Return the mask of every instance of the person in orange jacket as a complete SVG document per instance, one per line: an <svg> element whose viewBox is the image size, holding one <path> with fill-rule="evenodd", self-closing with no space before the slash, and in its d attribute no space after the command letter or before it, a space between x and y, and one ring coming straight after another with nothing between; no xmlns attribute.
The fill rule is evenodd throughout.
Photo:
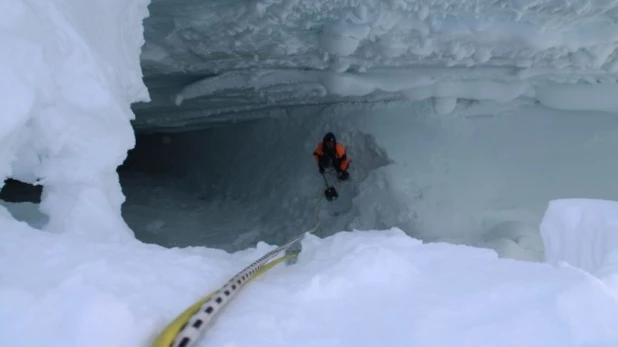
<svg viewBox="0 0 618 347"><path fill-rule="evenodd" d="M337 173L339 180L346 180L350 177L348 171L350 161L347 155L345 147L341 144L337 142L335 136L332 132L329 132L324 136L322 141L318 143L313 153L314 157L319 168L319 172L323 174L326 168L333 167Z"/></svg>

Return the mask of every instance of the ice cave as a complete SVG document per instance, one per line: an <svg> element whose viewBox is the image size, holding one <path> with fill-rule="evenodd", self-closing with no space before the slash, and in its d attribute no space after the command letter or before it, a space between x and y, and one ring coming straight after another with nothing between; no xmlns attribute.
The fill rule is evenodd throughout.
<svg viewBox="0 0 618 347"><path fill-rule="evenodd" d="M0 0L0 105L0 345L15 347L56 346L252 346L445 346L614 347L618 345L618 25L618 0L389 0L215 0L204 2L193 0ZM225 293L225 309L198 313L163 344L164 328L189 306L208 293ZM313 153L332 132L350 160L345 181L331 167L321 172ZM258 259L302 234L294 261L262 269ZM233 276L250 264L250 285ZM326 188L337 189L337 199L325 199Z"/></svg>

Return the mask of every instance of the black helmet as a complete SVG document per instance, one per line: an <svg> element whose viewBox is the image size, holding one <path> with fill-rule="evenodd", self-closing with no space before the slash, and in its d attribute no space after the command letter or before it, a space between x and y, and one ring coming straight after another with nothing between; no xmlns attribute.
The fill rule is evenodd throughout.
<svg viewBox="0 0 618 347"><path fill-rule="evenodd" d="M325 143L329 141L337 142L336 141L335 135L331 132L329 132L324 136L323 141Z"/></svg>
<svg viewBox="0 0 618 347"><path fill-rule="evenodd" d="M336 140L335 135L331 132L329 132L324 136L323 141L323 148L331 154L334 150L336 146Z"/></svg>

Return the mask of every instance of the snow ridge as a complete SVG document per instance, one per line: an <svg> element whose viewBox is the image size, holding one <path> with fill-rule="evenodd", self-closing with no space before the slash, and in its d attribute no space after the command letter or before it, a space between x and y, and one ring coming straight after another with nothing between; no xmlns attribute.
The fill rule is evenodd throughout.
<svg viewBox="0 0 618 347"><path fill-rule="evenodd" d="M148 101L148 93L142 81L138 57L140 45L143 40L141 21L147 14L148 0L139 0L128 3L122 0L85 2L74 1L17 1L3 2L0 14L3 48L0 52L0 97L4 112L0 122L0 147L3 151L0 161L0 183L9 177L44 186L41 210L50 217L45 229L53 232L72 233L91 238L119 240L133 238L132 233L120 216L120 205L124 201L116 170L135 143L130 121L135 117L129 106L132 101Z"/></svg>

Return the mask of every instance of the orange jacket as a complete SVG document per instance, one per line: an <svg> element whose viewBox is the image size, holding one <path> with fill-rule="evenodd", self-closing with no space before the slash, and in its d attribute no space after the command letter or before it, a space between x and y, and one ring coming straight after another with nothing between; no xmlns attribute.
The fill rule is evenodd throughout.
<svg viewBox="0 0 618 347"><path fill-rule="evenodd" d="M338 165L338 171L345 171L348 169L350 161L347 156L345 147L339 143L335 143L335 156L333 165ZM321 158L325 155L323 147L323 143L321 140L317 145L313 153L316 163L320 163Z"/></svg>

